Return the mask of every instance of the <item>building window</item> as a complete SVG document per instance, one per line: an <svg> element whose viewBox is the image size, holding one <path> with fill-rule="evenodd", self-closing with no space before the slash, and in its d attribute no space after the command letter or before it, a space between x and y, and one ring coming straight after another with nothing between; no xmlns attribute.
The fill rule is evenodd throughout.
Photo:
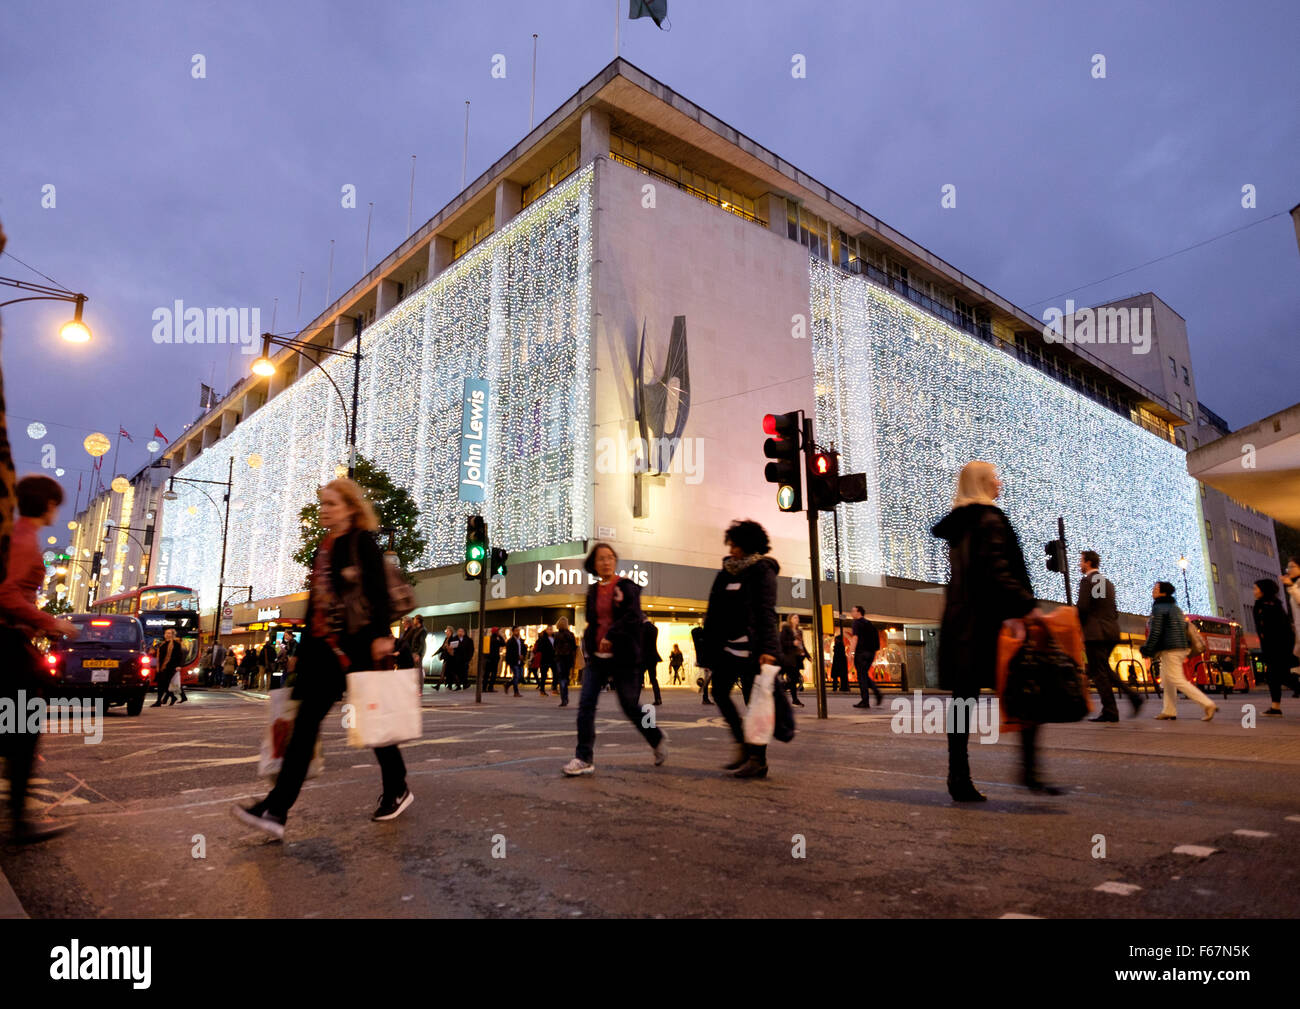
<svg viewBox="0 0 1300 1009"><path fill-rule="evenodd" d="M578 159L578 150L574 148L521 188L521 208L529 205L561 182L576 170Z"/></svg>
<svg viewBox="0 0 1300 1009"><path fill-rule="evenodd" d="M1206 518L1205 522L1206 532L1206 536L1207 540L1213 540L1213 536L1212 527L1210 520Z"/></svg>
<svg viewBox="0 0 1300 1009"><path fill-rule="evenodd" d="M625 138L611 134L610 149L611 159L638 170L659 177L698 198L746 220L766 226L767 222L760 216L754 200L696 172L676 162L670 161L652 150L640 146ZM574 168L576 168L576 152L574 152Z"/></svg>
<svg viewBox="0 0 1300 1009"><path fill-rule="evenodd" d="M455 240L453 248L453 260L458 259L492 233L494 224L494 215L490 214L483 219L469 232Z"/></svg>
<svg viewBox="0 0 1300 1009"><path fill-rule="evenodd" d="M1188 368L1185 366L1183 366L1182 371L1183 377L1183 381L1185 386L1190 387L1189 374Z"/></svg>
<svg viewBox="0 0 1300 1009"><path fill-rule="evenodd" d="M1216 584L1218 584L1220 580L1219 575L1219 571L1216 563L1211 563L1212 580Z"/></svg>
<svg viewBox="0 0 1300 1009"><path fill-rule="evenodd" d="M1171 370L1172 375L1176 378L1178 377L1178 370L1177 365L1174 358L1171 355L1168 359L1170 364Z"/></svg>

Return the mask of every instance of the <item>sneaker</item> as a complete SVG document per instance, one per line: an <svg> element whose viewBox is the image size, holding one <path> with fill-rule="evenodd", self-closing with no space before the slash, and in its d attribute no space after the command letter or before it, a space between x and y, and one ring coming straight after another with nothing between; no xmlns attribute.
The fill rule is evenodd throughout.
<svg viewBox="0 0 1300 1009"><path fill-rule="evenodd" d="M36 821L24 820L14 828L11 840L16 844L31 844L43 842L58 836L72 829L72 823L61 823L49 818Z"/></svg>
<svg viewBox="0 0 1300 1009"><path fill-rule="evenodd" d="M666 735L662 736L659 744L653 749L654 761L654 766L658 767L664 764L667 755L666 742Z"/></svg>
<svg viewBox="0 0 1300 1009"><path fill-rule="evenodd" d="M594 773L594 764L583 761L575 757L562 769L565 776L574 776L589 775Z"/></svg>
<svg viewBox="0 0 1300 1009"><path fill-rule="evenodd" d="M408 787L400 796L391 799L381 795L378 805L372 817L372 822L387 821L395 819L413 803L413 796Z"/></svg>
<svg viewBox="0 0 1300 1009"><path fill-rule="evenodd" d="M272 836L276 840L282 841L284 836L285 818L268 812L262 802L250 807L232 806L231 812L235 819L247 826L261 830Z"/></svg>
<svg viewBox="0 0 1300 1009"><path fill-rule="evenodd" d="M1282 715L1282 710L1273 708L1270 707L1263 712L1265 715L1280 716Z"/></svg>

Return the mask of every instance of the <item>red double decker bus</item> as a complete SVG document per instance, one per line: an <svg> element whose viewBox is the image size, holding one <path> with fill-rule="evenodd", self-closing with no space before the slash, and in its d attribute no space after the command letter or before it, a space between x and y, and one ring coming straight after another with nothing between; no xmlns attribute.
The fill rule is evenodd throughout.
<svg viewBox="0 0 1300 1009"><path fill-rule="evenodd" d="M189 587L174 585L147 585L96 600L88 605L88 610L95 614L123 614L137 616L143 628L147 650L152 651L163 638L165 631L170 628L185 648L185 659L181 669L182 682L188 686L197 684L199 673L198 669L200 628L196 592Z"/></svg>

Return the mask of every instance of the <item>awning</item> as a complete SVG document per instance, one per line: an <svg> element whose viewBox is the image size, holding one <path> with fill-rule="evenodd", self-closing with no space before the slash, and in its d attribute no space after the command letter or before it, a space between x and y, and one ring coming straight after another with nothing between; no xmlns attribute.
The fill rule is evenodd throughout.
<svg viewBox="0 0 1300 1009"><path fill-rule="evenodd" d="M1226 494L1235 500L1294 528L1300 528L1300 403L1188 453L1187 466L1189 474L1199 481Z"/></svg>

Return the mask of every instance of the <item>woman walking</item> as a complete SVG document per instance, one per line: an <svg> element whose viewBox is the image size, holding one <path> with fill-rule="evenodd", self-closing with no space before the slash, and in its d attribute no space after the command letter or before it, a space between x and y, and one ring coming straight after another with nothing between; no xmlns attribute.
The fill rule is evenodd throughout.
<svg viewBox="0 0 1300 1009"><path fill-rule="evenodd" d="M739 681L744 699L748 705L752 687L761 665L776 665L780 647L775 603L778 562L767 554L771 544L767 533L757 521L745 520L733 522L723 537L729 551L711 589L703 629L705 664L712 672L713 697L737 744L736 757L724 767L740 778L763 777L767 775L766 745L749 744L745 742L742 719L731 697L731 688ZM784 693L778 686L774 692L774 703L785 703Z"/></svg>
<svg viewBox="0 0 1300 1009"><path fill-rule="evenodd" d="M684 664L684 655L681 650L679 644L674 643L669 657L670 673L670 681L672 685L678 685L682 683L684 679L682 672Z"/></svg>
<svg viewBox="0 0 1300 1009"><path fill-rule="evenodd" d="M932 534L948 541L951 573L941 623L938 660L940 685L953 691L947 728L949 759L947 787L954 802L981 802L987 799L972 783L969 764L969 718L958 720L954 717L959 708L971 713L982 688L996 688L997 644L1003 621L1041 617L1015 530L1002 510L994 504L1004 487L992 463L972 460L960 472L951 512L932 528ZM1038 724L1022 723L1023 783L1032 790L1055 795L1060 791L1041 782L1036 771Z"/></svg>
<svg viewBox="0 0 1300 1009"><path fill-rule="evenodd" d="M296 801L310 765L323 719L346 690L346 672L373 669L393 654L395 643L390 634L390 610L384 558L373 536L379 522L359 486L349 479L335 479L318 490L320 522L328 531L316 551L309 580L308 608L303 637L294 657L295 684L292 697L300 702L292 733L275 786L267 797L249 808L234 806L231 813L239 820L282 840L288 812ZM406 782L404 761L396 744L374 750L381 769L384 790L371 820L392 821L414 801Z"/></svg>
<svg viewBox="0 0 1300 1009"><path fill-rule="evenodd" d="M565 776L591 775L594 771L595 713L601 690L608 681L612 683L624 713L637 727L653 750L655 767L662 765L666 758L666 739L663 732L652 724L648 726L638 703L642 680L641 649L643 615L640 604L640 588L634 581L616 576L617 555L610 545L602 542L593 547L584 564L586 571L597 576L600 581L588 587L586 602L587 625L584 633L583 648L590 660L584 669L577 723L578 741L575 756L563 769Z"/></svg>
<svg viewBox="0 0 1300 1009"><path fill-rule="evenodd" d="M569 681L577 651L576 639L569 627L567 617L562 616L558 619L554 642L555 664L555 688L561 699L559 707L568 706Z"/></svg>
<svg viewBox="0 0 1300 1009"><path fill-rule="evenodd" d="M1271 705L1264 713L1268 715L1281 716L1280 705L1283 684L1291 677L1290 668L1293 661L1296 641L1294 628L1279 599L1279 585L1272 579L1267 578L1254 581L1254 596L1253 613L1255 626L1260 638L1260 651L1266 669Z"/></svg>
<svg viewBox="0 0 1300 1009"><path fill-rule="evenodd" d="M1175 601L1175 586L1171 583L1162 581L1155 584L1152 595L1154 600L1146 641L1140 648L1141 654L1153 659L1153 663L1158 667L1164 698L1162 711L1154 717L1159 720L1172 720L1177 718L1177 693L1180 689L1187 697L1201 706L1204 712L1203 721L1210 721L1219 708L1185 677L1184 663L1190 651L1188 639L1186 617Z"/></svg>

